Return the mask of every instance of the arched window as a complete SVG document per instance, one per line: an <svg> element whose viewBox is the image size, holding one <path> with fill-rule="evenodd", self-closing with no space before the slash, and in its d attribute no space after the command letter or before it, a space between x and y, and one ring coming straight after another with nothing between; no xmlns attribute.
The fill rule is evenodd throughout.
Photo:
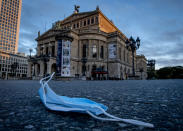
<svg viewBox="0 0 183 131"><path fill-rule="evenodd" d="M104 48L105 47L101 46L100 51L100 58L104 59L102 58L104 58Z"/></svg>
<svg viewBox="0 0 183 131"><path fill-rule="evenodd" d="M52 46L52 56L55 56L55 46Z"/></svg>
<svg viewBox="0 0 183 131"><path fill-rule="evenodd" d="M86 20L84 20L84 26L86 26Z"/></svg>
<svg viewBox="0 0 183 131"><path fill-rule="evenodd" d="M97 46L95 45L93 45L92 52L93 54L93 58L96 58L97 56Z"/></svg>
<svg viewBox="0 0 183 131"><path fill-rule="evenodd" d="M83 56L82 54L83 58L87 57L87 45L85 44L83 44Z"/></svg>
<svg viewBox="0 0 183 131"><path fill-rule="evenodd" d="M88 23L86 24L90 25L90 19L88 19Z"/></svg>
<svg viewBox="0 0 183 131"><path fill-rule="evenodd" d="M92 16L91 20L91 24L94 24L94 18Z"/></svg>
<svg viewBox="0 0 183 131"><path fill-rule="evenodd" d="M95 23L98 23L98 16L96 16Z"/></svg>
<svg viewBox="0 0 183 131"><path fill-rule="evenodd" d="M49 55L49 51L47 46L46 49L46 55Z"/></svg>
<svg viewBox="0 0 183 131"><path fill-rule="evenodd" d="M80 27L82 27L82 21L80 21Z"/></svg>

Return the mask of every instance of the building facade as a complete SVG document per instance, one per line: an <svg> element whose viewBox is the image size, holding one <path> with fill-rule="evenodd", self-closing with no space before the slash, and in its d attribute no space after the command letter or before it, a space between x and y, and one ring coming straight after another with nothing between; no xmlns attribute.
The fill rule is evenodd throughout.
<svg viewBox="0 0 183 131"><path fill-rule="evenodd" d="M26 55L24 54L19 54L21 53L17 54L9 53L1 51L0 52L0 78L3 79L25 78L27 77L28 58L24 56Z"/></svg>
<svg viewBox="0 0 183 131"><path fill-rule="evenodd" d="M29 59L28 66L28 76L42 77L46 74L49 74L53 72L57 72L60 76L67 77L79 77L86 76L87 79L127 79L130 74L132 74L132 54L130 50L126 48L125 42L127 38L100 10L97 6L96 10L88 12L79 12L77 9L73 14L61 21L56 22L51 29L40 35L40 32L38 32L38 37L36 38L37 44L37 52L36 56Z"/></svg>
<svg viewBox="0 0 183 131"><path fill-rule="evenodd" d="M147 79L147 60L144 55L136 55L136 75L139 76L139 79L144 79L142 80Z"/></svg>
<svg viewBox="0 0 183 131"><path fill-rule="evenodd" d="M0 51L2 51L12 53L17 53L18 47L19 34L20 20L21 10L22 0L0 0Z"/></svg>

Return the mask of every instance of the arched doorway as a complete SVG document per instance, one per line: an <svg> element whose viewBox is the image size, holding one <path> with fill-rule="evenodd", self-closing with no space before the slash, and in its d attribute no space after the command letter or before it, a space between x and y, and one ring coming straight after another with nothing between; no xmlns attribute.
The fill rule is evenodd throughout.
<svg viewBox="0 0 183 131"><path fill-rule="evenodd" d="M48 74L47 73L47 63L44 63L44 75Z"/></svg>
<svg viewBox="0 0 183 131"><path fill-rule="evenodd" d="M37 64L37 76L41 75L40 74L40 64Z"/></svg>
<svg viewBox="0 0 183 131"><path fill-rule="evenodd" d="M51 73L56 72L56 63L53 63L51 67Z"/></svg>
<svg viewBox="0 0 183 131"><path fill-rule="evenodd" d="M92 68L92 72L91 73L92 75L92 77L95 81L96 79L96 74L94 73L92 73L93 72L96 71L96 67L97 69L96 65L93 65Z"/></svg>

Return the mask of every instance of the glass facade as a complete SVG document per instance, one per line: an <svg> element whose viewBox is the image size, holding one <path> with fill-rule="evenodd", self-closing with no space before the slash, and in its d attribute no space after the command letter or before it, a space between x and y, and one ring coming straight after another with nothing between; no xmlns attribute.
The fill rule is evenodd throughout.
<svg viewBox="0 0 183 131"><path fill-rule="evenodd" d="M19 30L20 18L21 8L22 0L0 0L0 50L3 51L12 53L16 53L17 52L18 44Z"/></svg>

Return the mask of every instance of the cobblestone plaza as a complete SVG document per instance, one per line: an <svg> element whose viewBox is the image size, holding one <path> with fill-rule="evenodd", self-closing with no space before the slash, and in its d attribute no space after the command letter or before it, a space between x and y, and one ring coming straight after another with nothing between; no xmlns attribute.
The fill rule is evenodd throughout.
<svg viewBox="0 0 183 131"><path fill-rule="evenodd" d="M22 81L4 81L0 80L0 130L70 130L83 130L87 131L120 130L127 131L142 130L146 131L150 130L169 131L183 131L183 84L182 80L145 80L107 81L64 81L66 82L58 81L51 81L50 86L57 94L72 97L84 97L105 104L108 108L108 112L116 116L123 118L135 119L151 123L155 125L154 129L143 128L119 122L104 122L94 119L87 114L55 112L47 110L41 102L38 95L39 81L28 81L30 80Z"/></svg>

